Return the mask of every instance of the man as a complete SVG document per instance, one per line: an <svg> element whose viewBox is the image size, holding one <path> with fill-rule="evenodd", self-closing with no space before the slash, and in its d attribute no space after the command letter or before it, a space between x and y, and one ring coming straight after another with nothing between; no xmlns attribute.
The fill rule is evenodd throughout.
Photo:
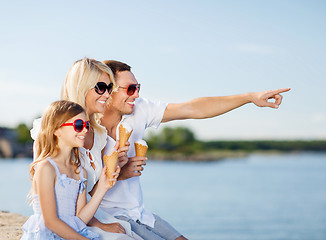
<svg viewBox="0 0 326 240"><path fill-rule="evenodd" d="M111 60L103 62L113 71L118 89L111 94L111 99L107 104L101 124L107 129L108 135L108 146L114 146L115 142L118 138L118 127L122 122L126 122L132 127L133 131L129 140L130 146L128 153L129 160L122 169L117 183L113 188L108 191L101 204L100 209L122 220L128 221L131 225L132 230L144 239L186 239L164 220L144 209L142 192L139 179L147 158L143 157L135 157L134 145L134 141L142 139L146 128L151 127L158 127L161 122L167 122L175 120L188 119L201 119L214 117L225 113L229 111L251 102L258 106L276 108L281 104L282 98L280 93L289 91L289 88L269 91L230 96L218 97L206 97L194 99L188 102L182 103L170 103L152 102L145 99L139 98L140 85L133 74L130 70L130 66L121 62ZM275 102L268 102L269 98L274 98Z"/></svg>

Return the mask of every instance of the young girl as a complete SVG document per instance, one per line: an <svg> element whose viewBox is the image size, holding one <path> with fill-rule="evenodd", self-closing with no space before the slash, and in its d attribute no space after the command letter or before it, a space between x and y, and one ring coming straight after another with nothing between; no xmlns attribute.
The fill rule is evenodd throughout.
<svg viewBox="0 0 326 240"><path fill-rule="evenodd" d="M63 100L52 103L43 115L42 119L41 128L35 143L36 155L37 159L31 164L32 192L34 214L27 221L22 228L24 232L22 239L87 239L99 239L99 235L89 230L86 225L94 215L102 199L106 192L110 187L110 180L115 184L119 169L117 171L114 179L108 179L105 173L106 167L102 170L96 190L91 200L87 203L86 198L86 191L87 173L80 165L79 152L78 148L84 146L85 136L89 128L89 123L86 119L86 115L83 108L78 104L68 101Z"/></svg>

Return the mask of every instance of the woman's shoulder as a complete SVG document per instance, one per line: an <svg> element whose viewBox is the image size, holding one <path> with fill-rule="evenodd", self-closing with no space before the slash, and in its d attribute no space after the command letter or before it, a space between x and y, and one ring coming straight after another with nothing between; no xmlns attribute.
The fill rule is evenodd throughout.
<svg viewBox="0 0 326 240"><path fill-rule="evenodd" d="M41 127L41 123L42 119L40 118L38 118L33 121L33 126L31 130L30 131L31 138L34 140L36 140L36 139Z"/></svg>
<svg viewBox="0 0 326 240"><path fill-rule="evenodd" d="M105 128L104 127L104 131L99 131L95 129L94 130L94 145L97 145L100 150L101 150L105 147L107 138L107 132Z"/></svg>

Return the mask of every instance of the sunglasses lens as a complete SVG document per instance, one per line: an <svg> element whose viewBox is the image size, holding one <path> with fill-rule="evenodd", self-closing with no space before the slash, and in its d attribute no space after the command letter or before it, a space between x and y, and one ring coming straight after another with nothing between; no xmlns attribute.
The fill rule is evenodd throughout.
<svg viewBox="0 0 326 240"><path fill-rule="evenodd" d="M95 91L100 95L103 95L104 94L106 89L107 89L107 87L106 83L102 82L98 82L95 87Z"/></svg>
<svg viewBox="0 0 326 240"><path fill-rule="evenodd" d="M137 89L138 87L138 93L140 89L140 85L136 84L132 84L130 85L129 86L127 90L127 94L130 96L132 96L135 92Z"/></svg>
<svg viewBox="0 0 326 240"><path fill-rule="evenodd" d="M129 96L133 95L136 89L135 85L129 85L128 90L127 88L127 93Z"/></svg>
<svg viewBox="0 0 326 240"><path fill-rule="evenodd" d="M98 82L95 87L95 91L100 95L102 95L105 93L106 89L110 95L111 94L113 87L113 83L111 83L108 85L104 82Z"/></svg>
<svg viewBox="0 0 326 240"><path fill-rule="evenodd" d="M74 123L75 131L77 132L81 132L83 130L84 126L84 122L80 119L76 120Z"/></svg>
<svg viewBox="0 0 326 240"><path fill-rule="evenodd" d="M113 93L112 92L113 87L113 83L109 83L111 84L107 85L107 89L109 94Z"/></svg>
<svg viewBox="0 0 326 240"><path fill-rule="evenodd" d="M90 122L88 121L86 122L86 126L87 132L89 130L90 126Z"/></svg>

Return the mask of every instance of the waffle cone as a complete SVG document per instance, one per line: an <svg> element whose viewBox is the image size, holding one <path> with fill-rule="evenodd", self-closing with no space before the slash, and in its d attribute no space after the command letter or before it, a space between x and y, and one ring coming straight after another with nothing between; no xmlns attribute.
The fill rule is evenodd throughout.
<svg viewBox="0 0 326 240"><path fill-rule="evenodd" d="M135 142L135 144L134 142L136 155L137 156L145 157L146 155L146 154L148 147L146 146Z"/></svg>
<svg viewBox="0 0 326 240"><path fill-rule="evenodd" d="M118 153L115 149L110 155L104 155L103 159L104 161L104 163L107 167L106 173L109 179L111 179L113 178L112 173L114 173L116 170L118 158ZM110 181L110 186L112 186L112 184Z"/></svg>
<svg viewBox="0 0 326 240"><path fill-rule="evenodd" d="M132 132L133 131L129 132L128 132L126 128L123 127L123 125L120 125L119 128L119 146L120 148L125 146L125 144L128 140Z"/></svg>

